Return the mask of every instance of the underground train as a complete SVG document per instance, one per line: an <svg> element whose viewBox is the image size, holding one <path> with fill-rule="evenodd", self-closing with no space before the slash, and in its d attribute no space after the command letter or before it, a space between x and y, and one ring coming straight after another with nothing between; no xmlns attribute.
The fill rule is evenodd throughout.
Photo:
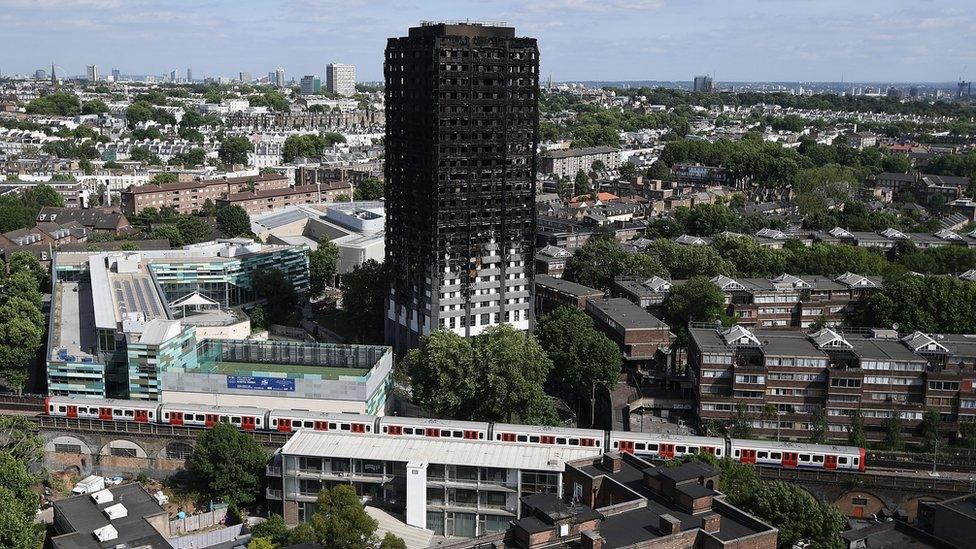
<svg viewBox="0 0 976 549"><path fill-rule="evenodd" d="M572 428L387 416L234 406L218 406L110 399L96 400L80 397L47 397L45 401L45 412L48 416L210 428L217 423L228 423L246 431L266 431L287 433L302 429L388 436L439 438L576 448L591 447L597 452L616 451L657 459L671 459L697 453L708 453L719 458L729 457L741 462L770 467L816 469L864 472L865 468L865 449L856 447L745 439L643 433Z"/></svg>

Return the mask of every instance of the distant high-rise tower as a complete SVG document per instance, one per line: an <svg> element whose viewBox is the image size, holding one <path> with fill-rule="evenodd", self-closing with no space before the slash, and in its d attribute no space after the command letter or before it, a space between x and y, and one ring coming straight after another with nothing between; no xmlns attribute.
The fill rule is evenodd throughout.
<svg viewBox="0 0 976 549"><path fill-rule="evenodd" d="M713 81L711 77L706 75L698 76L694 77L693 91L697 92L712 93L714 88Z"/></svg>
<svg viewBox="0 0 976 549"><path fill-rule="evenodd" d="M240 72L239 75L239 81L242 83L250 83L252 80L252 76L250 72Z"/></svg>
<svg viewBox="0 0 976 549"><path fill-rule="evenodd" d="M321 89L321 80L319 77L312 75L304 75L300 81L300 91L301 95L311 95L320 93Z"/></svg>
<svg viewBox="0 0 976 549"><path fill-rule="evenodd" d="M112 69L111 73L113 81L114 82L119 82L121 79L121 73L119 69Z"/></svg>
<svg viewBox="0 0 976 549"><path fill-rule="evenodd" d="M355 94L355 85L356 81L355 68L353 65L338 63L331 63L327 65L326 83L327 91L336 94L343 96L351 96Z"/></svg>
<svg viewBox="0 0 976 549"><path fill-rule="evenodd" d="M98 69L96 65L86 66L87 70L87 81L93 83L98 81Z"/></svg>
<svg viewBox="0 0 976 549"><path fill-rule="evenodd" d="M46 80L47 78L47 72L43 69L37 69L35 72L34 76L35 80L41 81L42 80Z"/></svg>
<svg viewBox="0 0 976 549"><path fill-rule="evenodd" d="M386 227L385 256L387 286L385 332L387 341L399 353L418 345L420 338L440 328L465 336L474 336L491 326L505 323L522 330L529 329L534 258L535 170L538 119L539 61L536 39L516 37L512 27L470 23L426 23L410 29L408 36L388 39L384 68L386 101L385 168Z"/></svg>
<svg viewBox="0 0 976 549"><path fill-rule="evenodd" d="M186 72L186 80L188 83L192 83L193 81L192 69L187 67Z"/></svg>
<svg viewBox="0 0 976 549"><path fill-rule="evenodd" d="M169 74L169 81L174 83L179 81L178 80L178 72L176 69L172 69Z"/></svg>
<svg viewBox="0 0 976 549"><path fill-rule="evenodd" d="M285 73L284 69L279 67L275 70L274 75L274 85L280 88L285 88Z"/></svg>
<svg viewBox="0 0 976 549"><path fill-rule="evenodd" d="M957 98L968 97L971 95L971 82L964 81L960 80L957 85Z"/></svg>

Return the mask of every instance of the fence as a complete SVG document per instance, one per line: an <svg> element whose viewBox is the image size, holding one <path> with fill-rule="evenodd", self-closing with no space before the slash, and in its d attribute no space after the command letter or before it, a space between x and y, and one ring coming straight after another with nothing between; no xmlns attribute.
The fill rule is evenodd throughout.
<svg viewBox="0 0 976 549"><path fill-rule="evenodd" d="M182 535L199 530L211 527L222 522L227 514L227 507L222 507L208 512L192 515L182 519L174 519L169 522L169 530L170 536L177 536Z"/></svg>

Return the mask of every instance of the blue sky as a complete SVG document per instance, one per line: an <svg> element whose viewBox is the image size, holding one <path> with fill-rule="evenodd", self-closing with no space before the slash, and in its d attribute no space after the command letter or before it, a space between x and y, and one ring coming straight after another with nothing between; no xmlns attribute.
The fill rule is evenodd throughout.
<svg viewBox="0 0 976 549"><path fill-rule="evenodd" d="M976 0L321 0L0 0L0 72L27 73L55 62L69 74L83 74L86 64L97 64L103 74L116 67L124 73L162 73L191 66L197 79L205 75L236 76L239 70L259 76L280 65L289 76L324 73L328 61L355 63L360 80L380 80L385 38L405 34L408 27L426 19L497 19L516 26L518 34L539 38L543 78L552 73L554 80L686 80L699 73L713 73L717 80L862 81L952 81L959 77L976 78Z"/></svg>

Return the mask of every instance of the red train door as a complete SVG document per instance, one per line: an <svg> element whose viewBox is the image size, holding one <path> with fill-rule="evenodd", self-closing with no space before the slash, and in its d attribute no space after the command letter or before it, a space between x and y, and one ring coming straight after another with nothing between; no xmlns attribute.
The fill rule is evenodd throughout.
<svg viewBox="0 0 976 549"><path fill-rule="evenodd" d="M543 435L541 436L540 437L540 441L543 445L544 444L550 445L555 444L555 437L551 435Z"/></svg>
<svg viewBox="0 0 976 549"><path fill-rule="evenodd" d="M99 420L112 420L112 409L108 407L99 407Z"/></svg>
<svg viewBox="0 0 976 549"><path fill-rule="evenodd" d="M314 430L319 431L328 431L328 422L324 421L315 421L314 424Z"/></svg>
<svg viewBox="0 0 976 549"><path fill-rule="evenodd" d="M183 425L184 423L183 412L170 412L170 425Z"/></svg>
<svg viewBox="0 0 976 549"><path fill-rule="evenodd" d="M746 449L742 449L740 452L740 459L739 459L741 463L756 463L756 450Z"/></svg>
<svg viewBox="0 0 976 549"><path fill-rule="evenodd" d="M256 421L254 417L246 416L242 416L242 429L246 431L252 431L256 429Z"/></svg>
<svg viewBox="0 0 976 549"><path fill-rule="evenodd" d="M634 453L634 444L632 441L628 441L620 440L619 445L618 451L626 453Z"/></svg>
<svg viewBox="0 0 976 549"><path fill-rule="evenodd" d="M675 448L673 444L661 444L659 448L659 452L658 452L660 456L666 459L670 459L674 457L675 453Z"/></svg>
<svg viewBox="0 0 976 549"><path fill-rule="evenodd" d="M67 411L66 416L70 418L76 418L78 417L77 406L72 405L68 405L66 409L67 409Z"/></svg>
<svg viewBox="0 0 976 549"><path fill-rule="evenodd" d="M136 422L143 423L149 423L148 411L144 410L134 410L134 418Z"/></svg>
<svg viewBox="0 0 976 549"><path fill-rule="evenodd" d="M356 433L364 433L365 431L365 425L360 423L355 423L351 424L351 432Z"/></svg>
<svg viewBox="0 0 976 549"><path fill-rule="evenodd" d="M797 467L798 463L798 454L795 452L784 452L782 456L781 465L785 468L793 468Z"/></svg>
<svg viewBox="0 0 976 549"><path fill-rule="evenodd" d="M715 453L716 449L713 447L709 447L705 446L707 447L702 447L703 452L711 455L715 455Z"/></svg>
<svg viewBox="0 0 976 549"><path fill-rule="evenodd" d="M515 442L516 438L515 439L515 434L511 433L500 433L501 437L501 440L507 442Z"/></svg>
<svg viewBox="0 0 976 549"><path fill-rule="evenodd" d="M464 430L463 433L463 438L465 439L472 440L476 440L478 437L478 432L473 430Z"/></svg>
<svg viewBox="0 0 976 549"><path fill-rule="evenodd" d="M829 470L833 470L837 468L837 456L831 455L825 455L825 463L824 467Z"/></svg>
<svg viewBox="0 0 976 549"><path fill-rule="evenodd" d="M292 420L287 418L278 418L277 423L277 430L280 432L291 432L292 428Z"/></svg>
<svg viewBox="0 0 976 549"><path fill-rule="evenodd" d="M427 428L426 431L426 436L429 437L433 437L435 438L440 437L440 430L436 428Z"/></svg>
<svg viewBox="0 0 976 549"><path fill-rule="evenodd" d="M219 420L219 416L216 414L205 414L205 427L209 428L216 424Z"/></svg>

